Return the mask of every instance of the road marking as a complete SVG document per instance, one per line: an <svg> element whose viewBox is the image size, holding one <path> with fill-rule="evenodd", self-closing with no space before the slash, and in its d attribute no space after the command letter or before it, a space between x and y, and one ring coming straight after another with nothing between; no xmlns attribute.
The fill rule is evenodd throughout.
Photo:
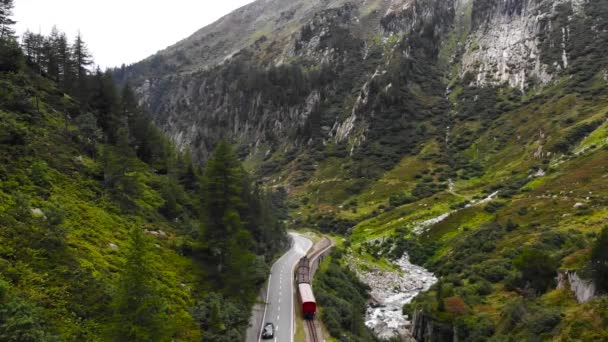
<svg viewBox="0 0 608 342"><path fill-rule="evenodd" d="M280 319L280 316L278 314L277 316L277 321L281 320Z"/></svg>
<svg viewBox="0 0 608 342"><path fill-rule="evenodd" d="M270 274L268 278L268 284L267 289L266 300L263 317L262 321L262 325L264 323L265 319L265 317L268 305L269 291L270 290L271 278L272 274ZM258 341L261 341L262 334L262 330L264 329L260 329L260 331Z"/></svg>

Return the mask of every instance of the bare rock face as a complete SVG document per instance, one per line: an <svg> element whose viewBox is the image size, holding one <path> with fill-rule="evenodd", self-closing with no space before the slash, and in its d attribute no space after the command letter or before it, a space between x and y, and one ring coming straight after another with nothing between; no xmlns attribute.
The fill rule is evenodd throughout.
<svg viewBox="0 0 608 342"><path fill-rule="evenodd" d="M500 1L473 1L473 30L466 44L466 51L462 59L461 74L471 73L474 77L473 83L477 85L496 84L505 84L525 90L529 85L535 83L546 84L551 81L560 70L567 69L569 65L567 48L570 38L568 23L558 29L561 34L551 37L554 28L552 19L559 15L568 16L580 15L582 0L541 1L537 0L502 0ZM559 60L551 63L544 50L546 44L559 49ZM471 0L461 2L462 8L470 5Z"/></svg>
<svg viewBox="0 0 608 342"><path fill-rule="evenodd" d="M403 106L422 114L423 104L414 104L420 88L430 84L429 79L452 73L467 83L478 86L508 85L523 90L546 85L576 66L577 36L597 34L591 21L586 21L589 0L258 0L224 17L182 41L139 63L120 71L116 76L135 85L141 102L149 108L155 119L179 146L190 149L197 160L205 160L219 139L228 139L238 143L243 158L259 151L300 151L314 140L319 146L332 142L347 143L350 153L390 133L377 131L375 136L368 133L383 124L383 112L403 112ZM399 119L405 127L418 119L404 112ZM414 136L410 130L405 129L394 136ZM407 140L398 143L415 146L416 140ZM425 89L424 97L434 90ZM388 102L394 108L383 108ZM447 87L443 84L429 88Z"/></svg>
<svg viewBox="0 0 608 342"><path fill-rule="evenodd" d="M579 303L585 303L591 300L595 297L596 293L596 288L595 283L591 280L587 280L580 278L576 272L572 271L567 271L558 273L557 281L558 285L557 288L569 288L573 292Z"/></svg>

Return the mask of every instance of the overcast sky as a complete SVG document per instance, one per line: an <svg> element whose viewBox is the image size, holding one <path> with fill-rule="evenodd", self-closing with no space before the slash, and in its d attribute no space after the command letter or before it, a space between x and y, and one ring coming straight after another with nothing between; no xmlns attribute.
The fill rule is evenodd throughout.
<svg viewBox="0 0 608 342"><path fill-rule="evenodd" d="M79 30L95 58L95 62L103 68L130 64L143 59L186 37L230 12L252 1L251 0L92 0L16 0L14 11L18 35L28 29L34 32L48 33L55 24L60 31L66 32L71 40Z"/></svg>

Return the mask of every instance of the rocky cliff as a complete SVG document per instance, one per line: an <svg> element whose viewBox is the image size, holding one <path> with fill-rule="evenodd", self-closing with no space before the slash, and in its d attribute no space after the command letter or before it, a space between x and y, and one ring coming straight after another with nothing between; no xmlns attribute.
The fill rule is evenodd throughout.
<svg viewBox="0 0 608 342"><path fill-rule="evenodd" d="M192 151L196 159L203 162L220 138L236 144L238 153L264 186L285 186L289 193L291 225L347 235L353 254L383 265L383 258L400 259L406 251L413 260L447 281L445 293L431 292L418 296L425 311L416 315L413 334L420 340L431 340L439 334L433 322L443 322L458 329L439 329L459 340L486 339L493 335L516 336L525 341L541 333L576 337L580 310L593 309L598 316L604 314L596 296L583 306L545 308L554 300L530 300L527 296L539 295L554 285L527 293L522 273L513 262L529 248L550 254L544 259L561 263L564 269L583 262L595 232L605 223L608 191L606 160L608 156L608 2L601 0L267 0L259 0L231 14L145 61L115 72L116 78L136 85L141 101L177 144ZM552 283L556 269L550 269L539 284ZM584 335L595 339L603 333L589 326ZM514 312L526 319L501 322Z"/></svg>
<svg viewBox="0 0 608 342"><path fill-rule="evenodd" d="M544 85L560 77L577 59L575 35L594 37L600 28L590 26L585 30L581 25L592 20L586 14L587 2L580 0L440 1L436 0L350 1L255 1L179 43L142 62L117 72L117 77L137 84L142 101L149 105L156 118L179 145L190 148L203 160L217 140L223 137L237 141L250 156L264 145L264 154L295 147L299 149L315 139L348 142L350 151L362 145L375 126L383 125L379 112L386 109L398 111L414 102L426 95L427 107L433 107L433 113L424 113L425 118L436 116L437 125L450 109L437 98L454 79L445 78L453 73L468 83L481 86L506 84L523 90ZM411 122L421 119L400 115L398 119ZM399 133L411 135L411 129L401 129ZM406 143L412 144L417 139L407 139ZM405 96L411 97L403 102L398 99ZM451 58L441 60L442 54Z"/></svg>

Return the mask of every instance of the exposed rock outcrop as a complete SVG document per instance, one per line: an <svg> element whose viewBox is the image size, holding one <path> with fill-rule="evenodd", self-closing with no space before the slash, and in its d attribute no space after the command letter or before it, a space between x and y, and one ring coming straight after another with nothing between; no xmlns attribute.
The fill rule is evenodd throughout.
<svg viewBox="0 0 608 342"><path fill-rule="evenodd" d="M121 71L117 77L136 85L140 99L177 144L193 151L196 159L204 160L217 141L225 137L237 143L243 155L251 155L261 147L273 152L307 146L313 138L325 145L331 141L348 144L351 152L367 143L374 126L386 126L380 116L389 112L404 112L404 107L428 117L411 98L421 95L416 79L453 72L463 80L477 86L509 85L524 90L532 86L547 84L576 66L575 35L595 35L593 26L578 19L589 16L586 0L313 0L259 0L239 9L173 46L144 61ZM414 119L410 113L404 113L400 119L404 128ZM408 128L394 134L403 137L416 136ZM449 109L435 104L436 114L445 116ZM414 146L418 143L412 139L401 143ZM310 84L302 83L306 77L311 77ZM375 136L386 136L386 131Z"/></svg>
<svg viewBox="0 0 608 342"><path fill-rule="evenodd" d="M454 329L452 325L438 322L429 315L421 311L417 311L413 314L412 327L412 334L416 341L421 342L442 342L457 341L455 338Z"/></svg>
<svg viewBox="0 0 608 342"><path fill-rule="evenodd" d="M558 289L569 288L573 292L579 303L585 303L589 301L595 297L596 293L596 288L595 283L591 280L587 280L583 279L574 271L566 271L564 272L559 272L557 277Z"/></svg>

